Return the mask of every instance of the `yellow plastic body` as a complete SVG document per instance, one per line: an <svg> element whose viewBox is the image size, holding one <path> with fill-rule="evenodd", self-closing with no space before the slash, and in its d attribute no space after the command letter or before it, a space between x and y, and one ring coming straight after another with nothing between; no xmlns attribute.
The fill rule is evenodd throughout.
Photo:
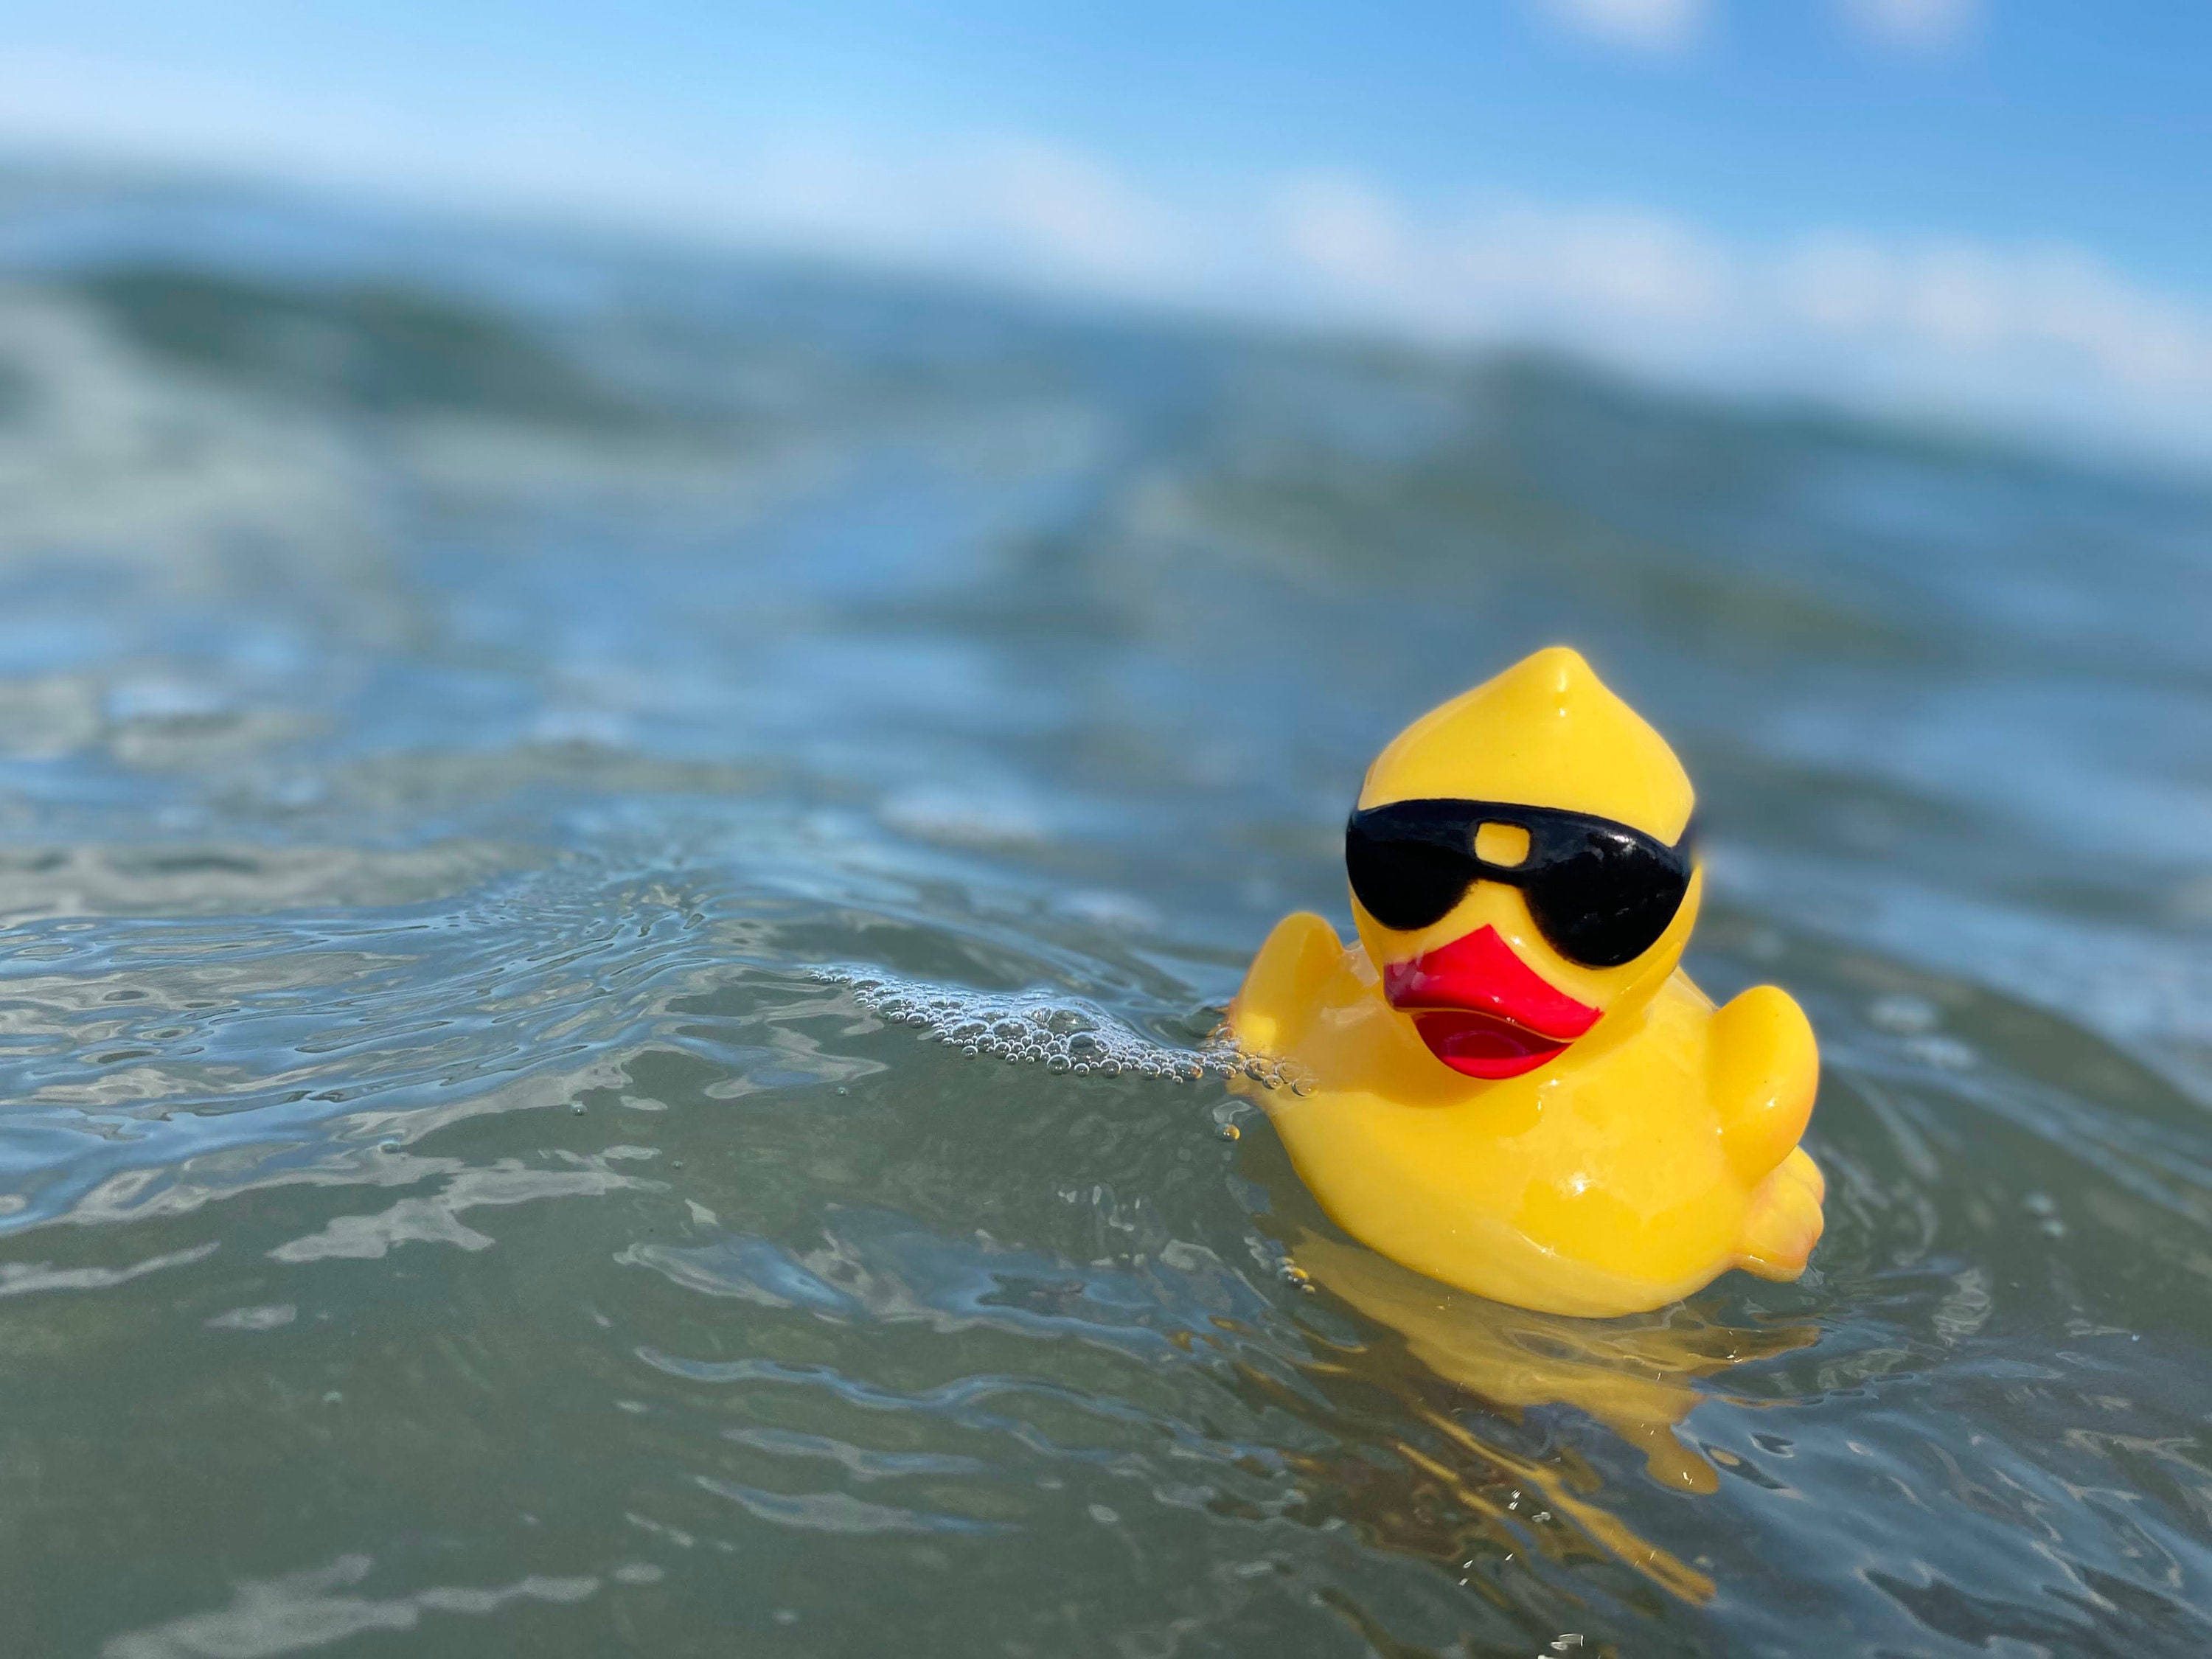
<svg viewBox="0 0 2212 1659"><path fill-rule="evenodd" d="M1321 916L1294 914L1278 925L1255 960L1229 1017L1240 1045L1286 1060L1312 1087L1261 1096L1301 1176L1333 1219L1359 1240L1418 1273L1521 1308L1594 1317L1656 1309L1691 1293L1733 1267L1778 1279L1797 1277L1822 1229L1823 1178L1798 1145L1814 1103L1819 1063L1810 1024L1785 992L1759 986L1717 1009L1678 968L1703 894L1699 872L1666 933L1643 956L1618 968L1594 969L1563 958L1536 929L1516 888L1481 880L1433 927L1407 933L1383 927L1353 901L1360 940L1347 949ZM1438 797L1508 801L1595 813L1674 842L1688 823L1695 796L1668 745L1570 650L1554 647L1422 717L1388 745L1368 771L1360 805ZM1419 956L1487 926L1550 985L1602 1012L1585 1034L1530 1073L1498 1080L1474 1079L1442 1063L1382 994L1381 967Z"/></svg>

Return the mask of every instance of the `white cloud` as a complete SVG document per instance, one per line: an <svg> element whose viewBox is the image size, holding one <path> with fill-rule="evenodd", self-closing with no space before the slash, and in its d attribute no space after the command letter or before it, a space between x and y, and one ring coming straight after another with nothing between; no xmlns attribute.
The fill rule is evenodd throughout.
<svg viewBox="0 0 2212 1659"><path fill-rule="evenodd" d="M0 64L0 134L398 193L481 210L627 227L697 240L819 251L1060 289L1155 301L1280 321L1372 328L1449 343L1537 342L1711 386L1789 392L2159 450L2212 465L2212 302L2157 292L2083 249L1906 240L1838 231L1763 243L1724 237L1679 217L1632 205L1492 199L1449 206L1400 198L1379 182L1338 170L1201 195L1164 186L1075 150L1016 137L891 148L833 133L763 137L708 159L694 147L612 142L463 109L419 119L276 88L210 88L101 64Z"/></svg>
<svg viewBox="0 0 2212 1659"><path fill-rule="evenodd" d="M1827 238L1803 243L1779 263L1775 272L1785 317L1792 311L1826 337L1929 349L1957 362L2032 359L2053 368L2071 362L2085 378L2113 388L2212 395L2212 310L2152 294L2083 251L2059 246L2005 250L1962 243L1886 246L1862 239Z"/></svg>
<svg viewBox="0 0 2212 1659"><path fill-rule="evenodd" d="M1881 46L1922 52L1939 52L1960 43L1979 26L1984 10L1982 0L1840 0L1845 18L1865 35Z"/></svg>
<svg viewBox="0 0 2212 1659"><path fill-rule="evenodd" d="M1560 321L1577 315L1602 316L1630 326L1702 325L1722 314L1734 276L1720 251L1667 216L1643 211L1516 205L1469 215L1441 228L1434 257L1442 274L1492 290L1500 300L1535 305Z"/></svg>
<svg viewBox="0 0 2212 1659"><path fill-rule="evenodd" d="M1405 276L1406 230L1397 206L1354 175L1330 172L1289 180L1280 194L1277 223L1290 253L1316 271L1353 289L1383 294Z"/></svg>
<svg viewBox="0 0 2212 1659"><path fill-rule="evenodd" d="M1543 0L1543 9L1560 26L1608 46L1647 52L1666 52L1681 49L1700 32L1708 18L1708 0Z"/></svg>
<svg viewBox="0 0 2212 1659"><path fill-rule="evenodd" d="M975 204L1026 252L1093 279L1143 279L1157 272L1173 233L1165 216L1109 167L1062 147L1017 140L988 150L976 159L981 173Z"/></svg>

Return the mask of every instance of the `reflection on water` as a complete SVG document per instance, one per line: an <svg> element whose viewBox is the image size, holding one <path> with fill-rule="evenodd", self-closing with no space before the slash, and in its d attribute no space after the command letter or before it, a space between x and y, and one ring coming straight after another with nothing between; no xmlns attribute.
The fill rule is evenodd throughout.
<svg viewBox="0 0 2212 1659"><path fill-rule="evenodd" d="M544 244L283 203L17 179L0 209L0 1620L7 1651L179 1656L341 1653L1711 1653L2199 1654L2212 1595L2203 1308L2212 1267L2212 501L2198 490L1808 416L1670 399L1537 362L1476 362L1080 314L881 280ZM1492 1308L1406 1275L1334 1232L1206 1040L1259 939L1290 908L1343 912L1337 830L1360 768L1406 717L1550 639L1573 641L1677 743L1702 789L1715 890L1690 966L1720 996L1771 978L1805 1001L1827 1062L1812 1148L1832 1178L1826 1240L1797 1285L1727 1278L1681 1309L1590 1326Z"/></svg>
<svg viewBox="0 0 2212 1659"><path fill-rule="evenodd" d="M1362 1313L1405 1336L1407 1352L1438 1376L1463 1387L1493 1406L1516 1410L1556 1404L1570 1406L1646 1450L1646 1471L1662 1485L1710 1494L1719 1484L1713 1464L1682 1443L1675 1430L1706 1395L1691 1385L1735 1365L1810 1346L1819 1337L1817 1326L1798 1323L1771 1329L1730 1328L1685 1305L1654 1314L1607 1321L1581 1321L1505 1308L1433 1283L1346 1243L1309 1237L1295 1251L1297 1265Z"/></svg>
<svg viewBox="0 0 2212 1659"><path fill-rule="evenodd" d="M1307 1236L1293 1252L1296 1267L1359 1312L1405 1338L1404 1352L1437 1378L1467 1390L1488 1407L1517 1415L1531 1408L1568 1407L1644 1451L1647 1475L1663 1486L1705 1495L1718 1490L1716 1466L1678 1436L1682 1422L1708 1395L1692 1384L1745 1364L1809 1346L1819 1339L1817 1326L1800 1323L1771 1329L1729 1328L1685 1305L1653 1314L1596 1322L1510 1309L1430 1281L1351 1243ZM1399 1448L1409 1468L1445 1484L1470 1508L1491 1510L1490 1540L1562 1558L1566 1547L1557 1534L1530 1530L1559 1520L1687 1601L1703 1602L1715 1591L1712 1581L1622 1523L1607 1507L1589 1474L1488 1444L1466 1424L1431 1402L1419 1382L1406 1389L1410 1416L1444 1438L1453 1455L1442 1459L1409 1442ZM1514 1487L1503 1506L1451 1467L1461 1454ZM1407 1368L1394 1353L1386 1361L1400 1378Z"/></svg>

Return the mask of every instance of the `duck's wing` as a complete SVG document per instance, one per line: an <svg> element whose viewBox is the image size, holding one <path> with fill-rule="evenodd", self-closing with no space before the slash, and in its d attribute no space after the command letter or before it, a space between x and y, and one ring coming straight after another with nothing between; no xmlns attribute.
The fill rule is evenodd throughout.
<svg viewBox="0 0 2212 1659"><path fill-rule="evenodd" d="M1739 1264L1752 1273L1771 1279L1789 1280L1797 1279L1824 1230L1825 1177L1801 1146L1792 1151L1753 1194L1739 1252Z"/></svg>
<svg viewBox="0 0 2212 1659"><path fill-rule="evenodd" d="M1716 1012L1711 1030L1710 1074L1713 1103L1720 1115L1726 1153L1740 1180L1754 1187L1792 1153L1807 1127L1818 1086L1818 1049L1809 1023L1796 1003L1778 987L1764 986L1746 990Z"/></svg>
<svg viewBox="0 0 2212 1659"><path fill-rule="evenodd" d="M1231 1029L1239 1044L1254 1052L1281 1054L1293 1041L1344 966L1345 949L1329 923L1318 915L1301 911L1279 921L1259 951L1228 1014Z"/></svg>

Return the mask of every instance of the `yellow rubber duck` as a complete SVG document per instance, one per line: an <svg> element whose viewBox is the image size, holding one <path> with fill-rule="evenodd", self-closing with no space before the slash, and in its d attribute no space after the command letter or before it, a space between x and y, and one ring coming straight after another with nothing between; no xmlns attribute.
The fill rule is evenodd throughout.
<svg viewBox="0 0 2212 1659"><path fill-rule="evenodd" d="M1347 950L1322 916L1297 913L1278 924L1253 963L1228 1018L1240 1047L1283 1061L1300 1086L1261 1096L1299 1173L1333 1220L1382 1255L1430 1277L1526 1310L1594 1317L1652 1310L1682 1298L1733 1267L1778 1280L1797 1278L1822 1231L1823 1176L1800 1146L1817 1090L1817 1046L1802 1011L1778 988L1754 987L1718 1009L1677 966L1695 921L1704 881L1690 850L1693 789L1672 750L1571 650L1553 647L1421 717L1389 744L1370 768L1346 837L1358 945Z"/></svg>

